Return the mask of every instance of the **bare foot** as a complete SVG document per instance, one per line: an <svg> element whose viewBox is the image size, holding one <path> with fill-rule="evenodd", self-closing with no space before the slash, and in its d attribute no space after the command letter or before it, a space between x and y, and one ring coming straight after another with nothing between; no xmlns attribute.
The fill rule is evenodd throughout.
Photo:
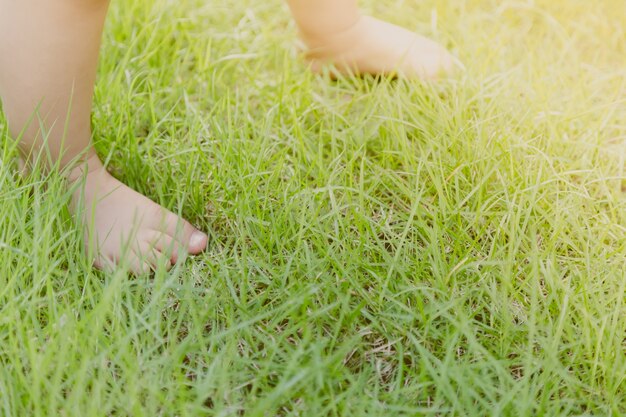
<svg viewBox="0 0 626 417"><path fill-rule="evenodd" d="M72 210L76 215L81 215L85 225L84 239L89 253L93 254L95 266L100 269L110 269L125 261L132 272L138 274L147 272L158 265L159 260L164 259L168 268L177 261L180 253L198 254L206 248L208 239L206 235L194 228L191 224L120 182L108 173L96 155L92 156L85 164L73 169L69 176L70 181L80 181L84 174L84 181L74 190ZM82 174L86 168L88 173Z"/></svg>
<svg viewBox="0 0 626 417"><path fill-rule="evenodd" d="M311 62L313 71L318 72L326 65L331 64L342 74L372 74L397 75L409 78L433 79L452 70L454 61L451 55L438 43L400 27L368 16L361 16L352 26L338 33L310 34L303 33L302 37L309 49L307 56Z"/></svg>

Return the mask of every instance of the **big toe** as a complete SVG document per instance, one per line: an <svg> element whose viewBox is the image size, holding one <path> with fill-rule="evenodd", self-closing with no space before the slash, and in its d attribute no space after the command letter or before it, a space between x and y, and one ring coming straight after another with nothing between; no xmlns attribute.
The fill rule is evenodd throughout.
<svg viewBox="0 0 626 417"><path fill-rule="evenodd" d="M206 249L208 242L208 236L194 227L188 222L172 213L168 213L166 217L166 232L182 246L190 254L195 255L200 253Z"/></svg>
<svg viewBox="0 0 626 417"><path fill-rule="evenodd" d="M191 228L192 229L185 233L185 237L183 241L183 245L186 242L188 252L193 255L196 255L202 252L206 249L209 239L207 235L190 225Z"/></svg>
<svg viewBox="0 0 626 417"><path fill-rule="evenodd" d="M455 58L446 50L443 47L440 53L439 64L441 72L445 74L449 74L453 72L455 68Z"/></svg>
<svg viewBox="0 0 626 417"><path fill-rule="evenodd" d="M453 69L453 61L450 55L446 52L433 52L430 57L416 56L411 60L407 69L405 70L403 75L414 76L416 75L420 78L427 80L436 80L451 73Z"/></svg>
<svg viewBox="0 0 626 417"><path fill-rule="evenodd" d="M198 254L202 252L206 249L208 242L208 236L195 228L191 233L188 242L188 247L189 253L194 254Z"/></svg>

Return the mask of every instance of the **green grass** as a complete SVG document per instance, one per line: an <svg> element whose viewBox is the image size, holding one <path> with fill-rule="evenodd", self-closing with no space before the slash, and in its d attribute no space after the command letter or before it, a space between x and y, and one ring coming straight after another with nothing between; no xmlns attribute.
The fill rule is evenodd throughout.
<svg viewBox="0 0 626 417"><path fill-rule="evenodd" d="M372 79L329 81L308 73L294 46L295 30L281 1L154 1L114 2L105 35L93 120L98 149L117 177L211 233L209 252L151 276L129 277L123 270L109 275L93 270L84 257L80 230L65 208L69 198L59 175L40 172L21 179L15 168L16 146L0 121L0 416L505 416L626 415L626 13L622 0L556 0L514 1L476 0L363 2L365 10L443 41L464 61L468 72L438 85Z"/></svg>

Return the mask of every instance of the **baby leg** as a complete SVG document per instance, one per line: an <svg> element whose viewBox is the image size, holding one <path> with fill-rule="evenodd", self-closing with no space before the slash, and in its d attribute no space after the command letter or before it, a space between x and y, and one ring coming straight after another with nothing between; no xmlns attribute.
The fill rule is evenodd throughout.
<svg viewBox="0 0 626 417"><path fill-rule="evenodd" d="M407 77L415 77L425 79L433 79L444 73L451 71L453 64L452 56L440 45L433 41L398 26L367 16L361 15L356 0L287 0L302 37L308 48L308 57L311 61L313 70L318 72L325 64L332 64L340 73L355 74L396 74Z"/></svg>
<svg viewBox="0 0 626 417"><path fill-rule="evenodd" d="M43 152L48 156L48 163L70 168L69 181L81 181L73 196L72 211L89 225L85 232L85 243L93 254L95 266L101 268L114 265L122 258L125 246L130 252L129 261L133 271L142 272L154 266L159 258L166 256L169 262L175 262L178 249L198 254L207 245L207 237L185 221L118 181L106 171L91 145L90 115L101 35L109 0L0 0L0 95L12 135L20 138L20 147L24 155Z"/></svg>

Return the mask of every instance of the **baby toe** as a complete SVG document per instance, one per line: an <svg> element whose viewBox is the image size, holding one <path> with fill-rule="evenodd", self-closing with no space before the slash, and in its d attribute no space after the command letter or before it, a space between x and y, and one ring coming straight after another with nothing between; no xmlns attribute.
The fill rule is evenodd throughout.
<svg viewBox="0 0 626 417"><path fill-rule="evenodd" d="M166 220L166 225L165 229L166 233L175 239L189 253L195 255L201 253L206 248L208 241L208 236L194 227L188 222L172 213L168 213Z"/></svg>

